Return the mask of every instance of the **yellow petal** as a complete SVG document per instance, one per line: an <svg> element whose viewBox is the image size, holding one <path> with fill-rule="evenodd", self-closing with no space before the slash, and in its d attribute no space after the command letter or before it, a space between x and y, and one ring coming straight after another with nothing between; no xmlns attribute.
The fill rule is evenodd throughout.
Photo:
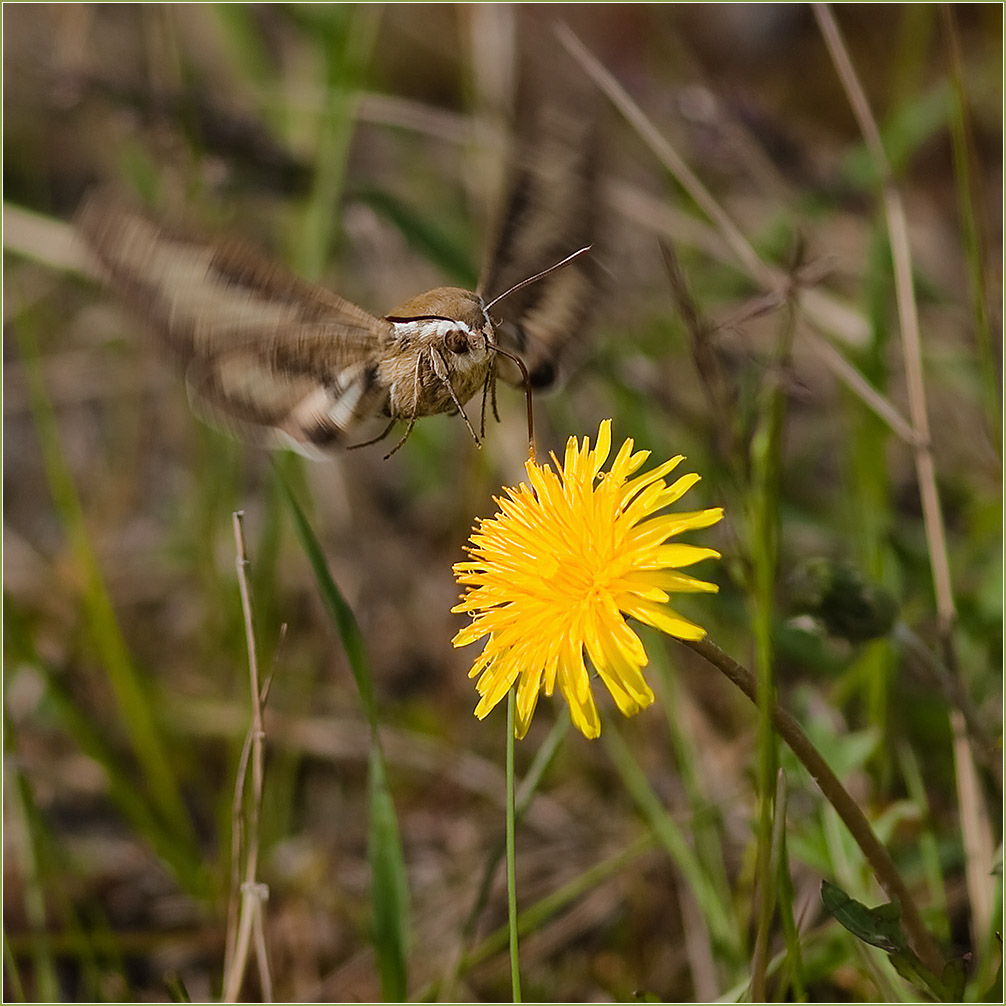
<svg viewBox="0 0 1006 1006"><path fill-rule="evenodd" d="M556 686L569 704L574 724L589 738L600 734L600 722L584 657L584 649L620 710L628 716L655 701L642 673L648 659L641 640L625 621L628 616L683 638L701 638L705 631L668 607L671 592L713 592L717 587L676 570L719 554L715 550L671 541L677 534L711 525L723 517L719 507L687 513L660 513L698 481L698 474L685 474L668 486L664 479L683 459L679 456L638 475L650 454L635 450L632 440L624 441L605 472L612 450L610 419L600 422L595 440L569 438L561 463L553 453L549 464L526 463L526 480L499 493L496 516L475 521L466 549L467 559L454 565L454 575L464 591L452 611L470 616L470 624L453 636L455 647L484 642L470 669L480 697L475 713L482 717L516 686L516 733L522 737L528 729L540 694L552 695Z"/></svg>
<svg viewBox="0 0 1006 1006"><path fill-rule="evenodd" d="M635 607L626 609L626 613L640 621L675 637L688 640L698 640L704 638L706 634L705 630L677 614L671 609L665 606L656 606L643 602Z"/></svg>

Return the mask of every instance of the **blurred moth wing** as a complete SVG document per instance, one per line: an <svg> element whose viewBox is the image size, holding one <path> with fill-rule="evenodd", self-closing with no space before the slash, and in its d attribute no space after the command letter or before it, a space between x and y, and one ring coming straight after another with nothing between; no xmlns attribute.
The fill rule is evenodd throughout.
<svg viewBox="0 0 1006 1006"><path fill-rule="evenodd" d="M418 417L459 412L477 444L479 439L463 407L481 389L483 422L487 395L494 394L497 373L513 385L524 386L524 365L508 355L526 358L529 386L546 387L555 381L559 357L584 323L592 307L593 277L585 252L592 236L593 183L591 145L579 119L551 108L539 124L539 137L523 151L478 293L446 286L415 296L380 318L328 290L301 280L246 245L231 241L215 243L151 220L104 193L87 198L78 213L77 228L114 291L150 325L184 372L193 408L213 424L250 441L319 458L359 440L363 426L376 416L407 423L403 444ZM505 298L507 323L498 333L487 307Z"/></svg>
<svg viewBox="0 0 1006 1006"><path fill-rule="evenodd" d="M77 228L115 292L139 315L147 320L184 373L194 409L210 422L249 441L273 447L287 447L316 459L356 437L365 422L380 415L410 423L420 416L459 410L490 374L495 335L477 294L448 287L430 291L399 306L388 318L377 317L325 289L303 281L249 247L235 242L212 243L150 220L108 196L88 198L77 215Z"/></svg>
<svg viewBox="0 0 1006 1006"><path fill-rule="evenodd" d="M572 101L552 100L519 119L522 130L516 145L510 185L498 216L493 240L489 241L479 289L488 302L526 277L548 269L572 250L596 243L597 165L596 123ZM584 255L567 266L506 297L505 321L498 326L499 344L524 360L534 389L548 389L560 379L560 364L576 353L577 342L594 311L598 290L596 259ZM500 376L510 384L521 386L521 375L511 361L500 359Z"/></svg>
<svg viewBox="0 0 1006 1006"><path fill-rule="evenodd" d="M185 375L193 407L209 421L253 443L290 447L314 457L337 442L382 405L374 364L393 342L392 326L329 291L304 282L245 246L229 242L212 244L177 229L151 221L108 196L89 197L77 215L77 227L114 291L141 317L146 319Z"/></svg>

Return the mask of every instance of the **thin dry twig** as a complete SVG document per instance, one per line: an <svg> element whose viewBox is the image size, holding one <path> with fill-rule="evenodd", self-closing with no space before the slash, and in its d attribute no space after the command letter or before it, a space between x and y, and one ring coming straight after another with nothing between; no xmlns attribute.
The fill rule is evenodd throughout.
<svg viewBox="0 0 1006 1006"><path fill-rule="evenodd" d="M865 406L887 424L896 435L907 444L914 447L922 442L920 436L913 427L892 404L887 397L879 393L861 373L826 339L812 332L808 332L805 337L813 349L838 378L854 393Z"/></svg>
<svg viewBox="0 0 1006 1006"><path fill-rule="evenodd" d="M910 416L917 438L913 448L935 594L940 638L945 663L957 677L958 665L953 635L955 609L945 529L931 443L918 314L912 277L912 256L903 201L895 184L876 121L829 6L815 3L812 9L867 146L881 174L883 204L889 232ZM984 940L993 916L993 886L987 882L993 868L994 846L991 826L964 719L959 709L950 708L950 718L962 833L966 856L965 871L971 909L972 936L976 943Z"/></svg>
<svg viewBox="0 0 1006 1006"><path fill-rule="evenodd" d="M562 26L557 29L560 40L641 137L657 158L672 174L714 224L734 256L753 279L772 294L785 289L790 280L783 272L763 262L727 213L625 90L569 28ZM891 403L884 398L836 351L828 353L822 351L822 339L813 341L824 362L844 384L901 437L914 445L917 434ZM837 334L848 341L861 341L866 330L861 317L850 318L849 312L823 290L810 288L802 291L800 302L802 314L818 328ZM642 217L645 225L660 229L665 215L649 208ZM625 189L611 192L623 206L628 201ZM711 252L710 242L703 239L701 243Z"/></svg>
<svg viewBox="0 0 1006 1006"><path fill-rule="evenodd" d="M882 174L882 196L890 236L896 295L911 421L915 434L915 455L938 611L942 634L948 634L954 618L954 606L944 526L935 476L923 370L919 322L912 280L912 259L903 200L892 180L890 165L884 150L879 130L830 10L826 5L814 4L814 13L869 150Z"/></svg>
<svg viewBox="0 0 1006 1006"><path fill-rule="evenodd" d="M238 872L242 852L244 856L244 877L240 885L240 913L236 932L228 939L224 975L223 1002L236 1002L242 985L250 949L254 946L263 1000L272 1002L272 980L269 967L263 927L264 904L268 897L268 888L257 880L257 865L259 853L259 826L264 779L264 729L263 708L271 677L264 688L260 682L248 570L249 565L243 527L243 511L234 511L233 524L236 548L236 564L249 660L249 675L252 709L252 721L242 753L236 781L232 820L233 869ZM242 810L247 768L251 764L252 786L246 824ZM229 923L229 935L233 928Z"/></svg>
<svg viewBox="0 0 1006 1006"><path fill-rule="evenodd" d="M738 259L749 273L761 284L767 287L773 286L776 279L774 271L764 263L733 221L668 141L660 133L613 75L598 61L568 26L560 24L555 28L560 41L622 114L629 121L651 149L685 189L694 201L718 228Z"/></svg>

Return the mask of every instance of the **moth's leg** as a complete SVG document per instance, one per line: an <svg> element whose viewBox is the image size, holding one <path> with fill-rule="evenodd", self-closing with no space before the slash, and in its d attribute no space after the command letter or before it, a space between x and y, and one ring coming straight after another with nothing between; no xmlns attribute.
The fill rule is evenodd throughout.
<svg viewBox="0 0 1006 1006"><path fill-rule="evenodd" d="M470 423L461 403L458 399L449 378L446 364L438 350L432 348L431 353L434 373L446 386L451 398L463 419L477 446L481 446L480 439Z"/></svg>
<svg viewBox="0 0 1006 1006"><path fill-rule="evenodd" d="M495 371L496 361L494 356L490 364L482 390L481 417L480 434L483 440L485 439L486 409L487 397L491 386L492 390L493 403L495 412Z"/></svg>
<svg viewBox="0 0 1006 1006"><path fill-rule="evenodd" d="M383 460L387 460L399 450L405 443L409 437L415 425L417 417L414 413L410 418L404 434L395 446L384 456Z"/></svg>
<svg viewBox="0 0 1006 1006"><path fill-rule="evenodd" d="M494 417L497 423L501 422L498 410L496 390L497 386L497 361L494 355L491 371L492 376L491 391L491 402Z"/></svg>
<svg viewBox="0 0 1006 1006"><path fill-rule="evenodd" d="M386 438L398 420L393 418L382 432L377 436L368 441L346 446L347 450L359 449L365 447L375 444Z"/></svg>

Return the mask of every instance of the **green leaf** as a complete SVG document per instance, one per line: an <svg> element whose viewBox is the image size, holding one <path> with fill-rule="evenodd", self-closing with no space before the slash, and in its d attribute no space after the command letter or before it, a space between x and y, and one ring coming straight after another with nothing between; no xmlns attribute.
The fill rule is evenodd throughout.
<svg viewBox="0 0 1006 1006"><path fill-rule="evenodd" d="M925 967L919 959L910 951L891 953L890 960L898 973L917 988L926 990L938 1000L944 1002L962 1002L967 976L962 959L953 959L944 967L942 975L938 977Z"/></svg>
<svg viewBox="0 0 1006 1006"><path fill-rule="evenodd" d="M924 990L943 1002L961 1001L966 980L963 961L953 960L946 965L941 976L934 975L909 948L900 925L900 907L895 901L870 909L850 897L835 885L822 881L822 900L829 913L844 927L861 940L886 951L895 970L916 988Z"/></svg>
<svg viewBox="0 0 1006 1006"><path fill-rule="evenodd" d="M889 903L872 910L852 898L839 888L823 880L821 895L825 908L841 925L861 940L893 954L907 949L907 942L900 926L900 909L896 902Z"/></svg>
<svg viewBox="0 0 1006 1006"><path fill-rule="evenodd" d="M349 662L371 728L377 733L377 716L371 674L362 636L354 615L332 578L320 545L307 519L290 486L278 465L274 463L274 469L292 514L297 532L311 566L324 603L337 629Z"/></svg>
<svg viewBox="0 0 1006 1006"><path fill-rule="evenodd" d="M967 980L967 971L964 960L960 958L954 958L947 962L941 977L948 994L946 1000L951 1002L956 1001L962 1001ZM1002 997L1001 981L998 992L1000 1000Z"/></svg>

